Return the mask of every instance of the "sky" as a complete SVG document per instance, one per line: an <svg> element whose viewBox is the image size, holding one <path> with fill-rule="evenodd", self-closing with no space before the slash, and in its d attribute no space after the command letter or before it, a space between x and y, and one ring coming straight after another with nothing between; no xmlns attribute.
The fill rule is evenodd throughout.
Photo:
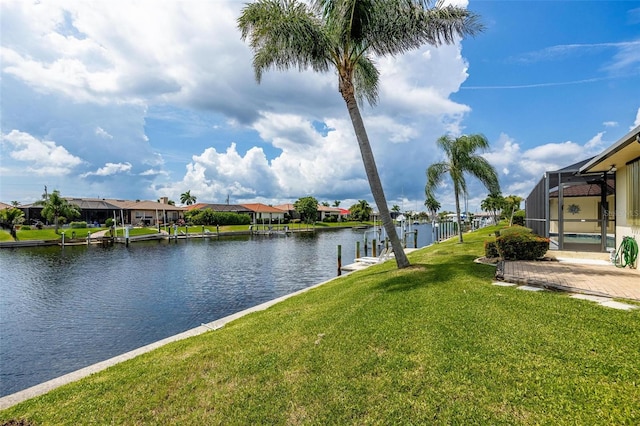
<svg viewBox="0 0 640 426"><path fill-rule="evenodd" d="M276 205L308 196L347 207L361 199L373 202L352 127L333 72L268 71L257 85L252 68L252 52L240 36L236 22L246 2L233 0L132 0L1 0L0 11L0 201L28 203L41 199L44 189L59 190L62 196L154 200L166 196L180 204L180 195L188 190L199 202L236 204L254 202ZM497 170L503 194L526 197L546 170L555 170L598 154L640 124L640 1L455 1L480 15L485 28L481 34L439 47L428 46L394 58L374 58L381 75L378 105L361 109L389 206L398 205L404 211L424 210L425 169L444 158L435 143L440 136L482 133L492 146L484 155ZM468 211L477 211L488 191L468 176ZM447 178L436 194L444 210L455 210L451 184Z"/></svg>

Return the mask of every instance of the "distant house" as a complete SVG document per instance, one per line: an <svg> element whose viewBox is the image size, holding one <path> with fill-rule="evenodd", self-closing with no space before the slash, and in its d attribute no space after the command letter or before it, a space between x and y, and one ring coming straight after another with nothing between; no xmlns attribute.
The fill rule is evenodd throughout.
<svg viewBox="0 0 640 426"><path fill-rule="evenodd" d="M241 214L246 214L251 216L252 211L242 205L230 204L223 204L201 203L190 205L185 207L185 211L200 210L209 209L215 212L221 212Z"/></svg>
<svg viewBox="0 0 640 426"><path fill-rule="evenodd" d="M618 247L624 235L639 235L640 228L640 126L638 126L598 156L587 159L558 170L545 172L542 178L526 199L526 225L540 235L551 238L553 245L560 250L599 251L604 252Z"/></svg>
<svg viewBox="0 0 640 426"><path fill-rule="evenodd" d="M319 220L322 221L329 217L335 217L337 221L338 220L341 220L342 215L341 214L341 209L336 207L332 207L320 205L318 205L318 208Z"/></svg>
<svg viewBox="0 0 640 426"><path fill-rule="evenodd" d="M281 209L263 204L259 203L253 203L251 204L243 204L241 205L250 211L250 215L252 219L252 223L277 223L284 220L285 211Z"/></svg>
<svg viewBox="0 0 640 426"><path fill-rule="evenodd" d="M80 217L73 220L80 221L85 221L89 224L97 223L103 224L110 217L120 223L124 220L124 224L152 226L175 222L184 217L184 208L168 204L166 197L160 200L164 202L133 200L64 197L68 203L77 206L80 211ZM30 223L38 221L47 222L42 216L43 205L30 204L19 207L25 212L25 222Z"/></svg>
<svg viewBox="0 0 640 426"><path fill-rule="evenodd" d="M277 208L284 211L288 216L291 219L300 219L301 215L295 209L294 204L289 203L287 204L283 204L275 206Z"/></svg>

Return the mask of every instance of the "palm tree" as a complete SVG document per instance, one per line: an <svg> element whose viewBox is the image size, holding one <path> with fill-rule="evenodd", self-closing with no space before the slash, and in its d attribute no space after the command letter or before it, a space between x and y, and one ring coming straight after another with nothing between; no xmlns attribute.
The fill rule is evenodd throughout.
<svg viewBox="0 0 640 426"><path fill-rule="evenodd" d="M60 219L68 219L78 217L80 216L80 209L75 205L70 203L65 199L60 196L60 192L58 190L54 190L51 194L47 195L47 198L36 203L43 206L41 215L49 220L54 222L55 229L55 233L58 234Z"/></svg>
<svg viewBox="0 0 640 426"><path fill-rule="evenodd" d="M410 266L391 218L373 154L358 105L365 99L373 106L377 102L379 73L374 64L372 56L392 56L416 49L425 44L437 45L454 43L457 36L472 35L482 30L476 15L463 8L443 5L439 2L431 9L427 0L315 0L307 4L297 0L258 0L244 8L238 22L243 40L248 39L254 54L253 64L256 80L260 82L263 72L272 67L281 70L295 68L326 72L334 68L337 74L339 91L345 102L352 122L373 197L379 211L383 225L391 241L398 268Z"/></svg>
<svg viewBox="0 0 640 426"><path fill-rule="evenodd" d="M511 210L510 217L509 226L512 226L513 222L513 217L516 211L520 210L520 205L523 200L523 198L519 196L515 195L510 195L504 198L504 204L506 208Z"/></svg>
<svg viewBox="0 0 640 426"><path fill-rule="evenodd" d="M496 171L487 160L475 153L479 150L485 150L489 148L489 142L483 135L474 134L472 135L464 135L456 138L446 135L439 138L437 142L438 146L443 149L447 158L445 161L432 164L427 170L427 183L425 189L427 198L434 197L434 190L442 181L445 174L449 174L453 182L459 237L459 242L463 243L459 197L467 193L465 177L465 172L479 179L490 192L499 192L499 185Z"/></svg>
<svg viewBox="0 0 640 426"><path fill-rule="evenodd" d="M432 196L427 196L427 198L424 203L425 207L429 210L432 221L435 221L436 216L437 212L441 207L441 204Z"/></svg>
<svg viewBox="0 0 640 426"><path fill-rule="evenodd" d="M190 190L187 190L187 191L181 194L180 199L182 204L190 205L194 204L197 200L196 196L190 194Z"/></svg>
<svg viewBox="0 0 640 426"><path fill-rule="evenodd" d="M333 207L339 208L338 207L340 206L341 202L342 201L336 200L333 203Z"/></svg>
<svg viewBox="0 0 640 426"><path fill-rule="evenodd" d="M498 211L502 210L504 206L504 197L499 193L491 193L481 202L480 206L483 211L492 212L494 219L494 224L498 224Z"/></svg>

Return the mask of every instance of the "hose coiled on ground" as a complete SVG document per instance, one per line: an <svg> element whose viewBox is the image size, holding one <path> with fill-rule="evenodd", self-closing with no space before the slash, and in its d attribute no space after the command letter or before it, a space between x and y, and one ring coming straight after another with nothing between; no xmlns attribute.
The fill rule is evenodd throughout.
<svg viewBox="0 0 640 426"><path fill-rule="evenodd" d="M620 246L618 250L615 255L614 262L617 267L623 267L628 266L631 268L637 268L638 251L639 251L637 242L634 238L626 236L624 237Z"/></svg>

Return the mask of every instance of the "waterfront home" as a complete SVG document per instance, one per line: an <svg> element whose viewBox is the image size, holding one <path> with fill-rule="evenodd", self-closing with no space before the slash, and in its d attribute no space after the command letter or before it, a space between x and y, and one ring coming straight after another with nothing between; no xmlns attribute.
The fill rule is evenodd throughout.
<svg viewBox="0 0 640 426"><path fill-rule="evenodd" d="M286 212L284 210L271 206L266 205L261 203L252 203L250 204L242 204L242 206L249 210L249 214L251 217L251 223L276 223L284 221Z"/></svg>
<svg viewBox="0 0 640 426"><path fill-rule="evenodd" d="M209 209L215 212L233 213L240 214L245 214L251 216L252 211L242 205L230 204L201 203L198 203L184 207L188 211Z"/></svg>
<svg viewBox="0 0 640 426"><path fill-rule="evenodd" d="M592 174L613 175L616 183L615 190L615 207L603 212L615 225L615 243L617 248L625 236L633 236L640 241L640 124L600 154L590 160L580 168L580 174Z"/></svg>
<svg viewBox="0 0 640 426"><path fill-rule="evenodd" d="M612 250L619 246L624 236L633 235L637 237L640 232L640 126L637 126L610 147L600 154L558 170L545 172L542 178L526 198L526 225L540 235L551 238L553 247L561 250L594 251L604 252Z"/></svg>
<svg viewBox="0 0 640 426"><path fill-rule="evenodd" d="M80 217L73 220L86 222L90 224L104 224L108 218L115 219L119 223L134 225L154 226L176 222L184 217L184 208L175 206L168 203L168 198L164 197L157 201L89 198L65 197L69 204L77 206L80 212ZM43 206L34 203L18 207L25 212L25 223L46 222L42 215Z"/></svg>

